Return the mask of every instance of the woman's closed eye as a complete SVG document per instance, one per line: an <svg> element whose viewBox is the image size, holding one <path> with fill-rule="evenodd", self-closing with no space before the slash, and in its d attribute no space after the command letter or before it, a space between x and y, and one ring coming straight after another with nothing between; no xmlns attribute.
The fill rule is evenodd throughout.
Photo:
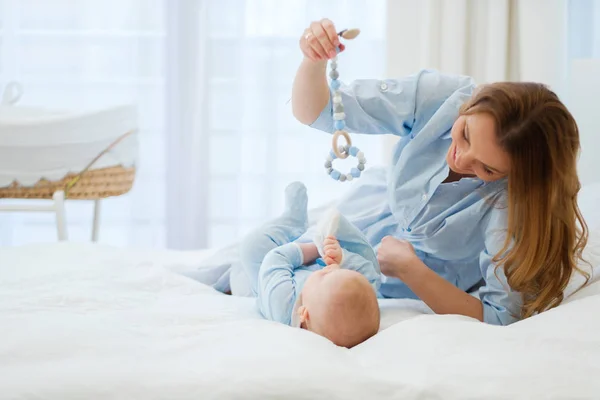
<svg viewBox="0 0 600 400"><path fill-rule="evenodd" d="M495 172L490 169L486 166L484 164L483 168L484 172L489 176L491 176L495 174Z"/></svg>
<svg viewBox="0 0 600 400"><path fill-rule="evenodd" d="M467 127L466 123L465 125L462 132L463 139L468 143L470 143L469 140L467 128Z"/></svg>

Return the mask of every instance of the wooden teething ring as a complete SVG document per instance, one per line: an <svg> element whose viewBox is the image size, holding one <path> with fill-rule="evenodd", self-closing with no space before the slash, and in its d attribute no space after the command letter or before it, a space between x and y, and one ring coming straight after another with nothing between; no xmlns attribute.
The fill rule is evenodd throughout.
<svg viewBox="0 0 600 400"><path fill-rule="evenodd" d="M348 148L352 146L351 138L347 132L343 130L338 130L333 134L332 143L332 149L335 155L340 159L346 159L349 155L348 151L339 152L338 140L340 136L343 136L346 142L346 146L344 148Z"/></svg>

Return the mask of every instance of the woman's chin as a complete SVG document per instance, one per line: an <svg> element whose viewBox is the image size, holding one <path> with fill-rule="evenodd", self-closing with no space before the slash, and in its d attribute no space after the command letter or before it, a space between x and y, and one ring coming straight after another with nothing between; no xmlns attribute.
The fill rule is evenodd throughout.
<svg viewBox="0 0 600 400"><path fill-rule="evenodd" d="M462 170L455 165L454 160L449 157L447 157L447 164L449 168L449 170L456 174L463 175L469 175L469 172L467 171Z"/></svg>
<svg viewBox="0 0 600 400"><path fill-rule="evenodd" d="M449 168L453 173L465 176L468 176L473 175L466 171L465 171L457 167L456 166L456 165L449 164Z"/></svg>

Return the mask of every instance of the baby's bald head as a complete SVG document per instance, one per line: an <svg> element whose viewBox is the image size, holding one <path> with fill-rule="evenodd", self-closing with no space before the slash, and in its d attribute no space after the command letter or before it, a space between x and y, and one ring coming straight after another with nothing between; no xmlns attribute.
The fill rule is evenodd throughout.
<svg viewBox="0 0 600 400"><path fill-rule="evenodd" d="M373 288L365 277L356 271L333 268L321 277L315 277L315 284L306 286L303 292L303 304L309 315L306 325L308 329L327 338L339 346L350 348L363 342L377 333L380 325L380 313L376 295Z"/></svg>

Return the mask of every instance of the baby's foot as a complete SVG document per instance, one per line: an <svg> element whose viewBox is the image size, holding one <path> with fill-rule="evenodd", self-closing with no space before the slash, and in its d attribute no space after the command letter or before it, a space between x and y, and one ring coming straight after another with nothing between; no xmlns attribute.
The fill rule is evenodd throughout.
<svg viewBox="0 0 600 400"><path fill-rule="evenodd" d="M342 261L342 250L340 245L336 238L332 236L328 236L324 241L324 245L323 249L324 255L324 260L327 265L335 264L340 265Z"/></svg>
<svg viewBox="0 0 600 400"><path fill-rule="evenodd" d="M296 227L301 229L303 234L308 227L308 215L307 206L308 200L306 186L300 182L292 182L285 190L285 209L284 216Z"/></svg>

